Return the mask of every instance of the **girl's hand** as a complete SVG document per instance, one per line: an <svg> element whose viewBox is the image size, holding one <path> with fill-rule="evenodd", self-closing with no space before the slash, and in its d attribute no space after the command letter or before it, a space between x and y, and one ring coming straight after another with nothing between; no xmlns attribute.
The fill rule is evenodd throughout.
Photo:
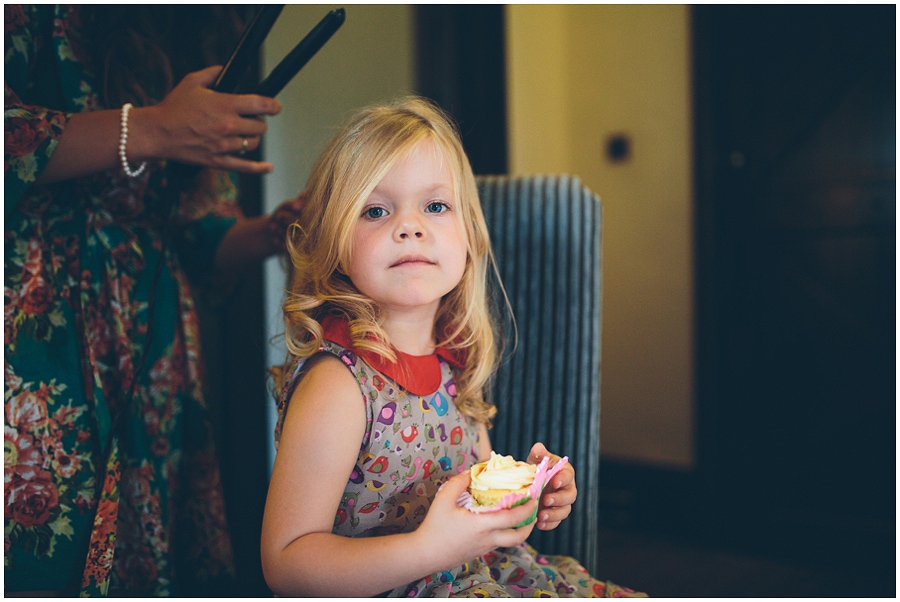
<svg viewBox="0 0 900 602"><path fill-rule="evenodd" d="M577 496L577 491L575 483L575 472L570 462L566 464L547 484L541 496L536 527L541 530L551 530L557 527L571 512L571 507ZM549 467L553 466L562 459L556 455L549 453L542 443L536 443L532 448L527 461L532 464L537 464L546 456L550 456Z"/></svg>
<svg viewBox="0 0 900 602"><path fill-rule="evenodd" d="M458 506L457 500L470 484L470 471L465 471L445 482L438 492L423 522L415 533L422 536L422 545L417 549L433 551L440 555L442 563L448 568L460 565L500 547L512 547L523 543L532 532L535 523L517 528L512 527L527 519L534 510L536 502L532 501L511 509L479 514Z"/></svg>
<svg viewBox="0 0 900 602"><path fill-rule="evenodd" d="M257 116L278 114L281 110L280 102L272 98L248 94L229 94L216 92L210 89L220 71L219 65L188 74L158 105L133 109L130 115L128 146L128 158L134 162L146 159L172 159L180 162L251 173L269 173L273 167L270 163L252 161L241 157L242 153L255 150L259 145L261 136L267 129L266 123Z"/></svg>

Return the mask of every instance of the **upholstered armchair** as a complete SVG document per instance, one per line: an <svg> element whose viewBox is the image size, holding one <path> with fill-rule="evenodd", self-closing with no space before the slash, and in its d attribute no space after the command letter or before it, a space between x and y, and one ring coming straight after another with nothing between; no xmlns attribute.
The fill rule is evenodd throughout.
<svg viewBox="0 0 900 602"><path fill-rule="evenodd" d="M529 541L543 554L566 554L578 558L591 573L597 572L601 324L601 209L599 197L586 188L576 176L478 177L478 187L499 270L515 319L515 330L510 319L504 321L507 344L504 360L493 383L492 396L499 411L490 435L495 451L524 459L535 441L542 441L551 452L568 456L577 472L578 498L568 519L550 533L535 530ZM495 302L503 303L495 285Z"/></svg>

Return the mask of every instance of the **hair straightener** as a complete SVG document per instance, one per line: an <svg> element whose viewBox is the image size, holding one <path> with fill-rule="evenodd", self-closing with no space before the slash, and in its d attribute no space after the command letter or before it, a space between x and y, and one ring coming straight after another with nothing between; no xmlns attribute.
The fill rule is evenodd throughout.
<svg viewBox="0 0 900 602"><path fill-rule="evenodd" d="M343 23L345 19L345 10L341 8L331 11L319 22L252 92L259 95L275 97L299 71L331 37ZM283 9L283 5L266 5L253 18L245 30L235 49L212 86L214 90L222 92L234 92L242 78L247 72L252 61L256 58L258 50Z"/></svg>

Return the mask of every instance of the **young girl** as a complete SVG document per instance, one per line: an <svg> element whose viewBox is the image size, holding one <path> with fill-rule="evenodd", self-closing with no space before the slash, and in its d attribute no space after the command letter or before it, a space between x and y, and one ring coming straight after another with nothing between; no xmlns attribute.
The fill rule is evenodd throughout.
<svg viewBox="0 0 900 602"><path fill-rule="evenodd" d="M487 428L495 410L482 394L498 357L486 285L493 258L472 172L455 130L436 108L415 97L395 105L366 110L350 121L331 142L311 173L303 215L288 241L292 262L289 296L284 304L289 359L279 410L278 452L270 484L262 534L262 560L266 581L276 594L324 596L445 596L622 595L632 592L594 579L570 557L542 557L524 542L533 529L554 529L569 513L576 496L574 469L567 464L547 486L540 500L495 513L477 514L456 505L469 483L469 466L491 456ZM534 463L549 455L551 466L561 459L536 443L527 460ZM514 528L538 506L537 521L525 527Z"/></svg>

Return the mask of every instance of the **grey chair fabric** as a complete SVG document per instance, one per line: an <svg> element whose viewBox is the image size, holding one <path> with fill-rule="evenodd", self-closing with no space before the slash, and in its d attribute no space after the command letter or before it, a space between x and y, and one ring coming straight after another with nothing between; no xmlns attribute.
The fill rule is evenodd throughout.
<svg viewBox="0 0 900 602"><path fill-rule="evenodd" d="M568 456L576 470L578 497L570 517L552 532L535 531L529 540L542 554L565 554L576 558L594 575L597 571L601 322L601 209L599 197L586 188L576 176L481 176L476 179L498 266L514 316L518 338L517 344L508 317L503 321L507 342L504 360L492 385L492 397L499 410L490 434L494 450L522 459L527 455L534 442L542 441L551 452ZM502 303L494 286L494 304Z"/></svg>

